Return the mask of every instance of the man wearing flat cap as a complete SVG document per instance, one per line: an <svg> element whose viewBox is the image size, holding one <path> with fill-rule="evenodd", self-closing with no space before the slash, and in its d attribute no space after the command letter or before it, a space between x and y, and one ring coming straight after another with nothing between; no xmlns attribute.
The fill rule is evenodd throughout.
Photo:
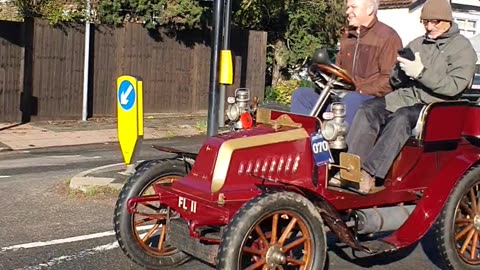
<svg viewBox="0 0 480 270"><path fill-rule="evenodd" d="M417 38L405 46L413 52L411 60L398 56L397 65L393 68L390 78L394 91L385 96L366 101L357 112L347 138L348 152L360 156L362 163L362 177L359 189L360 193L368 193L375 185L375 179L380 180L385 178L392 164L412 133L422 108L432 102L458 99L469 84L474 75L477 56L469 40L460 34L458 27L452 20L452 12L450 4L445 0L427 0L421 12L421 22L425 29L425 35Z"/></svg>

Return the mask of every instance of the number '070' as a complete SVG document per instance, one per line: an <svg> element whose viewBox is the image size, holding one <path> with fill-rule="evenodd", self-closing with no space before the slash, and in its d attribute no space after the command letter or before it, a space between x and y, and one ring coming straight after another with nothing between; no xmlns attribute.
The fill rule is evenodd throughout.
<svg viewBox="0 0 480 270"><path fill-rule="evenodd" d="M329 142L324 141L322 142L315 143L312 145L312 149L314 153L318 153L322 152L327 151L329 150L328 143Z"/></svg>

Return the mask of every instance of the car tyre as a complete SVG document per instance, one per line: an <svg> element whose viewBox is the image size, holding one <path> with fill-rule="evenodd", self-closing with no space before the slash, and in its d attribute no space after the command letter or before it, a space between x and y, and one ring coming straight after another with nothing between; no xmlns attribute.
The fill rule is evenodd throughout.
<svg viewBox="0 0 480 270"><path fill-rule="evenodd" d="M445 265L449 269L480 270L480 196L480 166L475 166L470 169L458 182L451 193L440 215L433 226L433 230L436 246ZM472 254L475 254L472 260Z"/></svg>
<svg viewBox="0 0 480 270"><path fill-rule="evenodd" d="M249 267L257 269L323 269L326 259L326 239L324 226L320 214L311 202L301 195L291 192L278 192L272 193L268 192L260 195L249 201L240 208L226 228L222 238L217 258L217 270L239 270ZM295 267L295 264L303 260L307 266L305 268Z"/></svg>
<svg viewBox="0 0 480 270"><path fill-rule="evenodd" d="M154 194L152 184L157 183L170 184L174 181L183 178L187 173L188 167L183 160L176 159L162 159L148 162L141 167L129 178L119 194L114 213L114 231L120 247L123 252L133 261L139 265L147 269L171 269L187 261L191 257L174 247L168 246L168 234L164 238L165 244L161 248L157 248L158 244L145 245L147 241L143 242L140 233L137 229L135 221L135 216L129 213L127 207L127 203L130 198L135 197ZM163 231L162 234L166 234L166 226L164 220L150 220L156 223L161 223L165 228L161 227L156 230ZM156 242L162 241L162 237L158 236ZM161 208L160 202L158 202L155 208ZM154 235L148 237L152 238L153 243ZM141 204L139 204L135 207L139 208Z"/></svg>

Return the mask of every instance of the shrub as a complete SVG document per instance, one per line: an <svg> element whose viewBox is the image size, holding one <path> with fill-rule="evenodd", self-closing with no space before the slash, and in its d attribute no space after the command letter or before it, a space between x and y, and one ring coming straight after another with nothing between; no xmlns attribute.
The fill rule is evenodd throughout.
<svg viewBox="0 0 480 270"><path fill-rule="evenodd" d="M281 103L281 104L290 105L291 101L291 96L294 91L299 87L307 87L312 88L314 87L314 83L308 80L286 80L288 81L283 81L272 87L267 87L265 91L265 101L273 101Z"/></svg>

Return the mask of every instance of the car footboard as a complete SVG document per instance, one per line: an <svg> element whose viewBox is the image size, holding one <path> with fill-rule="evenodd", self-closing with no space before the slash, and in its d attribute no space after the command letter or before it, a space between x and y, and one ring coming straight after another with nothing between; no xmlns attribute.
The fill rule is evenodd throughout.
<svg viewBox="0 0 480 270"><path fill-rule="evenodd" d="M186 221L180 218L175 219L171 219L168 228L168 243L176 247L184 252L213 265L215 265L217 256L218 247L218 243L205 243L200 239L196 239L190 236L190 233L188 225Z"/></svg>

